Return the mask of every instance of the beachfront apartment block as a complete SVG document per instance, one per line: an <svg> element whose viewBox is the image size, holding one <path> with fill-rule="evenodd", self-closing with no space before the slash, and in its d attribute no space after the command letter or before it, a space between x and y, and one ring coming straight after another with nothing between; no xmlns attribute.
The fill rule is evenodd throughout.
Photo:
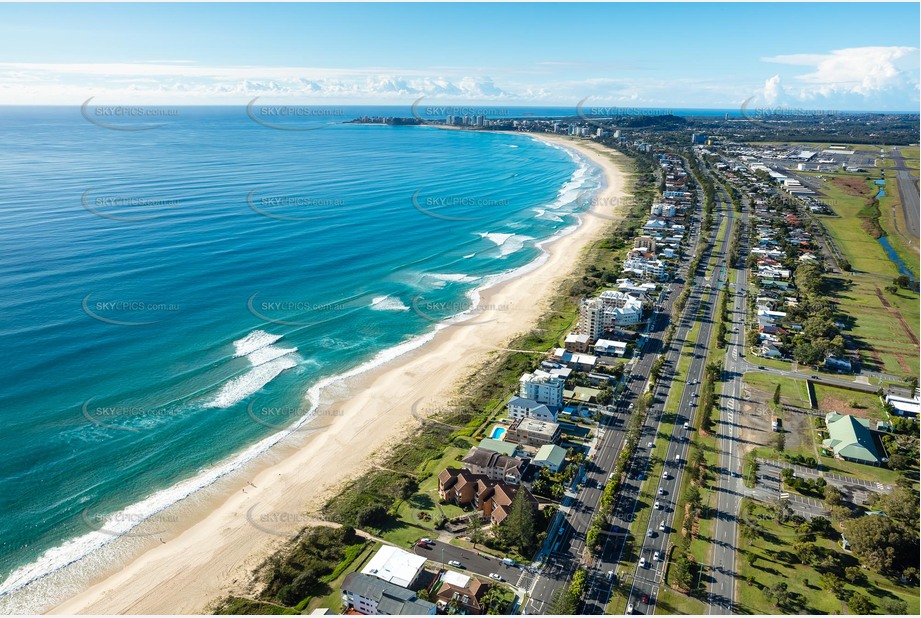
<svg viewBox="0 0 921 618"><path fill-rule="evenodd" d="M590 341L588 336L584 334L571 333L566 336L564 343L565 349L570 352L583 353L587 352Z"/></svg>
<svg viewBox="0 0 921 618"><path fill-rule="evenodd" d="M592 341L602 338L605 332L613 329L618 326L630 326L642 322L643 300L627 293L618 291L605 291L598 298L582 299L580 306L580 317L578 331L582 334L588 335Z"/></svg>
<svg viewBox="0 0 921 618"><path fill-rule="evenodd" d="M415 592L362 573L351 572L346 576L340 589L342 602L349 612L365 615L434 615L438 612L435 604L419 599Z"/></svg>
<svg viewBox="0 0 921 618"><path fill-rule="evenodd" d="M641 249L645 249L649 252L656 252L656 241L654 237L646 235L642 235L634 238L634 248Z"/></svg>
<svg viewBox="0 0 921 618"><path fill-rule="evenodd" d="M635 255L629 255L623 262L623 268L624 272L629 272L646 279L659 280L666 279L668 274L666 264L662 261L658 259Z"/></svg>
<svg viewBox="0 0 921 618"><path fill-rule="evenodd" d="M521 478L527 466L521 459L486 449L474 446L468 452L461 461L463 468L476 474L485 476L491 480L499 480L516 484L521 483Z"/></svg>
<svg viewBox="0 0 921 618"><path fill-rule="evenodd" d="M546 405L530 399L522 397L513 397L507 404L509 416L512 420L527 418L531 418L545 421L556 422L558 407L552 410Z"/></svg>
<svg viewBox="0 0 921 618"><path fill-rule="evenodd" d="M538 503L527 489L518 485L490 479L484 475L478 475L464 469L446 468L438 476L439 495L441 499L461 506L471 505L494 525L501 524L510 512L513 499L519 491L525 492L525 498L535 504Z"/></svg>
<svg viewBox="0 0 921 618"><path fill-rule="evenodd" d="M594 353L599 356L616 357L623 357L626 352L627 342L618 341L603 339L598 339L594 345Z"/></svg>
<svg viewBox="0 0 921 618"><path fill-rule="evenodd" d="M532 373L524 373L519 380L519 397L532 400L546 405L553 410L559 410L563 404L563 392L565 384L564 380L545 371L536 370Z"/></svg>
<svg viewBox="0 0 921 618"><path fill-rule="evenodd" d="M505 440L527 446L534 446L538 447L558 442L561 434L561 428L558 423L528 418L516 419L509 427L505 436Z"/></svg>

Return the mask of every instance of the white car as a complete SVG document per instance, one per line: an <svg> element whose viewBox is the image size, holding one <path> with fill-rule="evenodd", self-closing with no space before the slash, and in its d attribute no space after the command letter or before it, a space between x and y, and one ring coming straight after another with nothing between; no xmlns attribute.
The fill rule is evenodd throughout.
<svg viewBox="0 0 921 618"><path fill-rule="evenodd" d="M661 487L659 487L658 490L658 495L663 495L665 494L665 490Z"/></svg>
<svg viewBox="0 0 921 618"><path fill-rule="evenodd" d="M432 539L428 538L424 538L420 539L420 542L428 544L434 544L434 542Z"/></svg>
<svg viewBox="0 0 921 618"><path fill-rule="evenodd" d="M627 609L625 613L627 615L632 615L634 612L634 604L630 603L629 605L628 603Z"/></svg>
<svg viewBox="0 0 921 618"><path fill-rule="evenodd" d="M490 572L489 577L495 580L500 582L504 581L502 577L499 574L495 573L491 573Z"/></svg>
<svg viewBox="0 0 921 618"><path fill-rule="evenodd" d="M641 557L640 561L639 562L639 567L641 568L645 568L646 566L646 561L645 557Z"/></svg>
<svg viewBox="0 0 921 618"><path fill-rule="evenodd" d="M675 459L675 463L678 464L679 464L681 460L679 455L676 454Z"/></svg>
<svg viewBox="0 0 921 618"><path fill-rule="evenodd" d="M666 530L665 523L664 521L661 521L659 525L659 530L664 532Z"/></svg>
<svg viewBox="0 0 921 618"><path fill-rule="evenodd" d="M647 530L647 537L652 538L653 538L655 534L653 530L653 529L649 528L651 529Z"/></svg>
<svg viewBox="0 0 921 618"><path fill-rule="evenodd" d="M662 475L662 478L666 480L670 479L669 478L668 473L664 471Z"/></svg>
<svg viewBox="0 0 921 618"><path fill-rule="evenodd" d="M454 567L461 568L462 564L458 561L454 560L450 560L448 563L449 565Z"/></svg>
<svg viewBox="0 0 921 618"><path fill-rule="evenodd" d="M653 561L659 561L660 555L658 551L655 551L653 557Z"/></svg>
<svg viewBox="0 0 921 618"><path fill-rule="evenodd" d="M650 441L649 443L648 441L647 447L651 449L654 445L654 443Z"/></svg>
<svg viewBox="0 0 921 618"><path fill-rule="evenodd" d="M689 423L690 422L685 422L683 426L684 429L687 430L690 428Z"/></svg>
<svg viewBox="0 0 921 618"><path fill-rule="evenodd" d="M661 506L659 501L657 499L654 504L654 508L658 510L661 509Z"/></svg>

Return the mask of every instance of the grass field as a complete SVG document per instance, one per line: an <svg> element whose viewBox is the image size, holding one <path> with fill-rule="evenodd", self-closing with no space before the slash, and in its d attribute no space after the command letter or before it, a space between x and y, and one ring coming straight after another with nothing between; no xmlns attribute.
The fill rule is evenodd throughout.
<svg viewBox="0 0 921 618"><path fill-rule="evenodd" d="M806 381L797 379L758 372L746 372L743 377L745 384L765 392L771 397L777 385L781 386L780 396L781 402L789 405L809 408L810 404Z"/></svg>
<svg viewBox="0 0 921 618"><path fill-rule="evenodd" d="M787 583L787 590L795 595L799 606L784 613L798 613L819 614L851 613L843 602L832 592L823 591L819 585L821 574L813 567L798 563L792 548L800 540L792 524L783 524L776 522L771 511L764 505L745 498L742 504L742 512L749 520L754 521L767 534L749 544L745 541L740 541L740 558L737 562L739 577L738 614L776 614L780 612L765 596L762 590L781 582ZM882 598L898 598L908 604L908 613L917 615L919 611L919 599L916 588L901 585L864 568L862 572L866 577L866 583L858 586L848 581L844 582L844 591L859 591L872 600L876 613L880 612L879 603ZM817 538L816 545L829 550L838 551L847 566L857 566L857 560L850 553L842 552L833 539ZM749 505L753 510L748 513Z"/></svg>
<svg viewBox="0 0 921 618"><path fill-rule="evenodd" d="M848 316L849 322L843 331L844 335L849 336L860 349L861 362L864 368L901 376L918 375L919 369L918 349L920 312L918 292L900 289L895 295L885 291L886 282L866 275L845 274L845 276L828 276L833 288L832 297L839 305L839 309Z"/></svg>

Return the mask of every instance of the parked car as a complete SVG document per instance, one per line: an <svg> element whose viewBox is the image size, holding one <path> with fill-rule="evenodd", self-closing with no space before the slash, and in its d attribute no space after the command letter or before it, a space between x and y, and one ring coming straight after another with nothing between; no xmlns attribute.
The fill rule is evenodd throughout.
<svg viewBox="0 0 921 618"><path fill-rule="evenodd" d="M654 504L654 508L658 510L661 509L661 506L659 501L657 499Z"/></svg>
<svg viewBox="0 0 921 618"><path fill-rule="evenodd" d="M451 560L447 563L451 566L458 568L463 568L463 566L459 561L455 560Z"/></svg>
<svg viewBox="0 0 921 618"><path fill-rule="evenodd" d="M659 526L659 530L664 532L665 530L666 532L666 528L664 520L660 522Z"/></svg>
<svg viewBox="0 0 921 618"><path fill-rule="evenodd" d="M660 487L658 489L658 495L664 495L665 493L665 492L664 488Z"/></svg>
<svg viewBox="0 0 921 618"><path fill-rule="evenodd" d="M495 580L500 582L504 581L502 577L499 574L495 573L491 573L490 572L489 577Z"/></svg>
<svg viewBox="0 0 921 618"><path fill-rule="evenodd" d="M649 602L649 595L644 593L641 600L643 604L648 604Z"/></svg>
<svg viewBox="0 0 921 618"><path fill-rule="evenodd" d="M659 561L660 555L658 551L655 551L653 557L653 561Z"/></svg>
<svg viewBox="0 0 921 618"><path fill-rule="evenodd" d="M630 615L634 614L634 606L631 602L627 607L625 614Z"/></svg>
<svg viewBox="0 0 921 618"><path fill-rule="evenodd" d="M428 548L429 546L430 545L426 542L421 540L414 544L418 547Z"/></svg>
<svg viewBox="0 0 921 618"><path fill-rule="evenodd" d="M669 478L667 471L663 471L662 478L666 480L670 479Z"/></svg>
<svg viewBox="0 0 921 618"><path fill-rule="evenodd" d="M654 530L650 528L650 529L647 530L647 536L648 538L652 538L656 535L655 534Z"/></svg>
<svg viewBox="0 0 921 618"><path fill-rule="evenodd" d="M433 544L435 543L432 539L428 538L424 538L420 539L420 542L427 544Z"/></svg>
<svg viewBox="0 0 921 618"><path fill-rule="evenodd" d="M646 561L645 557L641 557L639 564L640 568L645 568L646 566Z"/></svg>

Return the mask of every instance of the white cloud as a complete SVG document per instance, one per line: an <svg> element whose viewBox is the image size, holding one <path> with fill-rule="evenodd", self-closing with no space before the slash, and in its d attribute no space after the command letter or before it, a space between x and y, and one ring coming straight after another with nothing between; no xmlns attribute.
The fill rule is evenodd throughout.
<svg viewBox="0 0 921 618"><path fill-rule="evenodd" d="M768 105L775 105L783 98L784 92L783 86L781 83L781 78L779 75L775 75L767 80L766 81L762 93L763 98Z"/></svg>
<svg viewBox="0 0 921 618"><path fill-rule="evenodd" d="M918 66L916 47L864 47L835 50L826 54L793 54L762 58L767 62L814 68L811 72L795 76L793 79L801 84L800 93L802 97L836 95L836 94L869 96L887 90L911 87L913 79L908 71Z"/></svg>

